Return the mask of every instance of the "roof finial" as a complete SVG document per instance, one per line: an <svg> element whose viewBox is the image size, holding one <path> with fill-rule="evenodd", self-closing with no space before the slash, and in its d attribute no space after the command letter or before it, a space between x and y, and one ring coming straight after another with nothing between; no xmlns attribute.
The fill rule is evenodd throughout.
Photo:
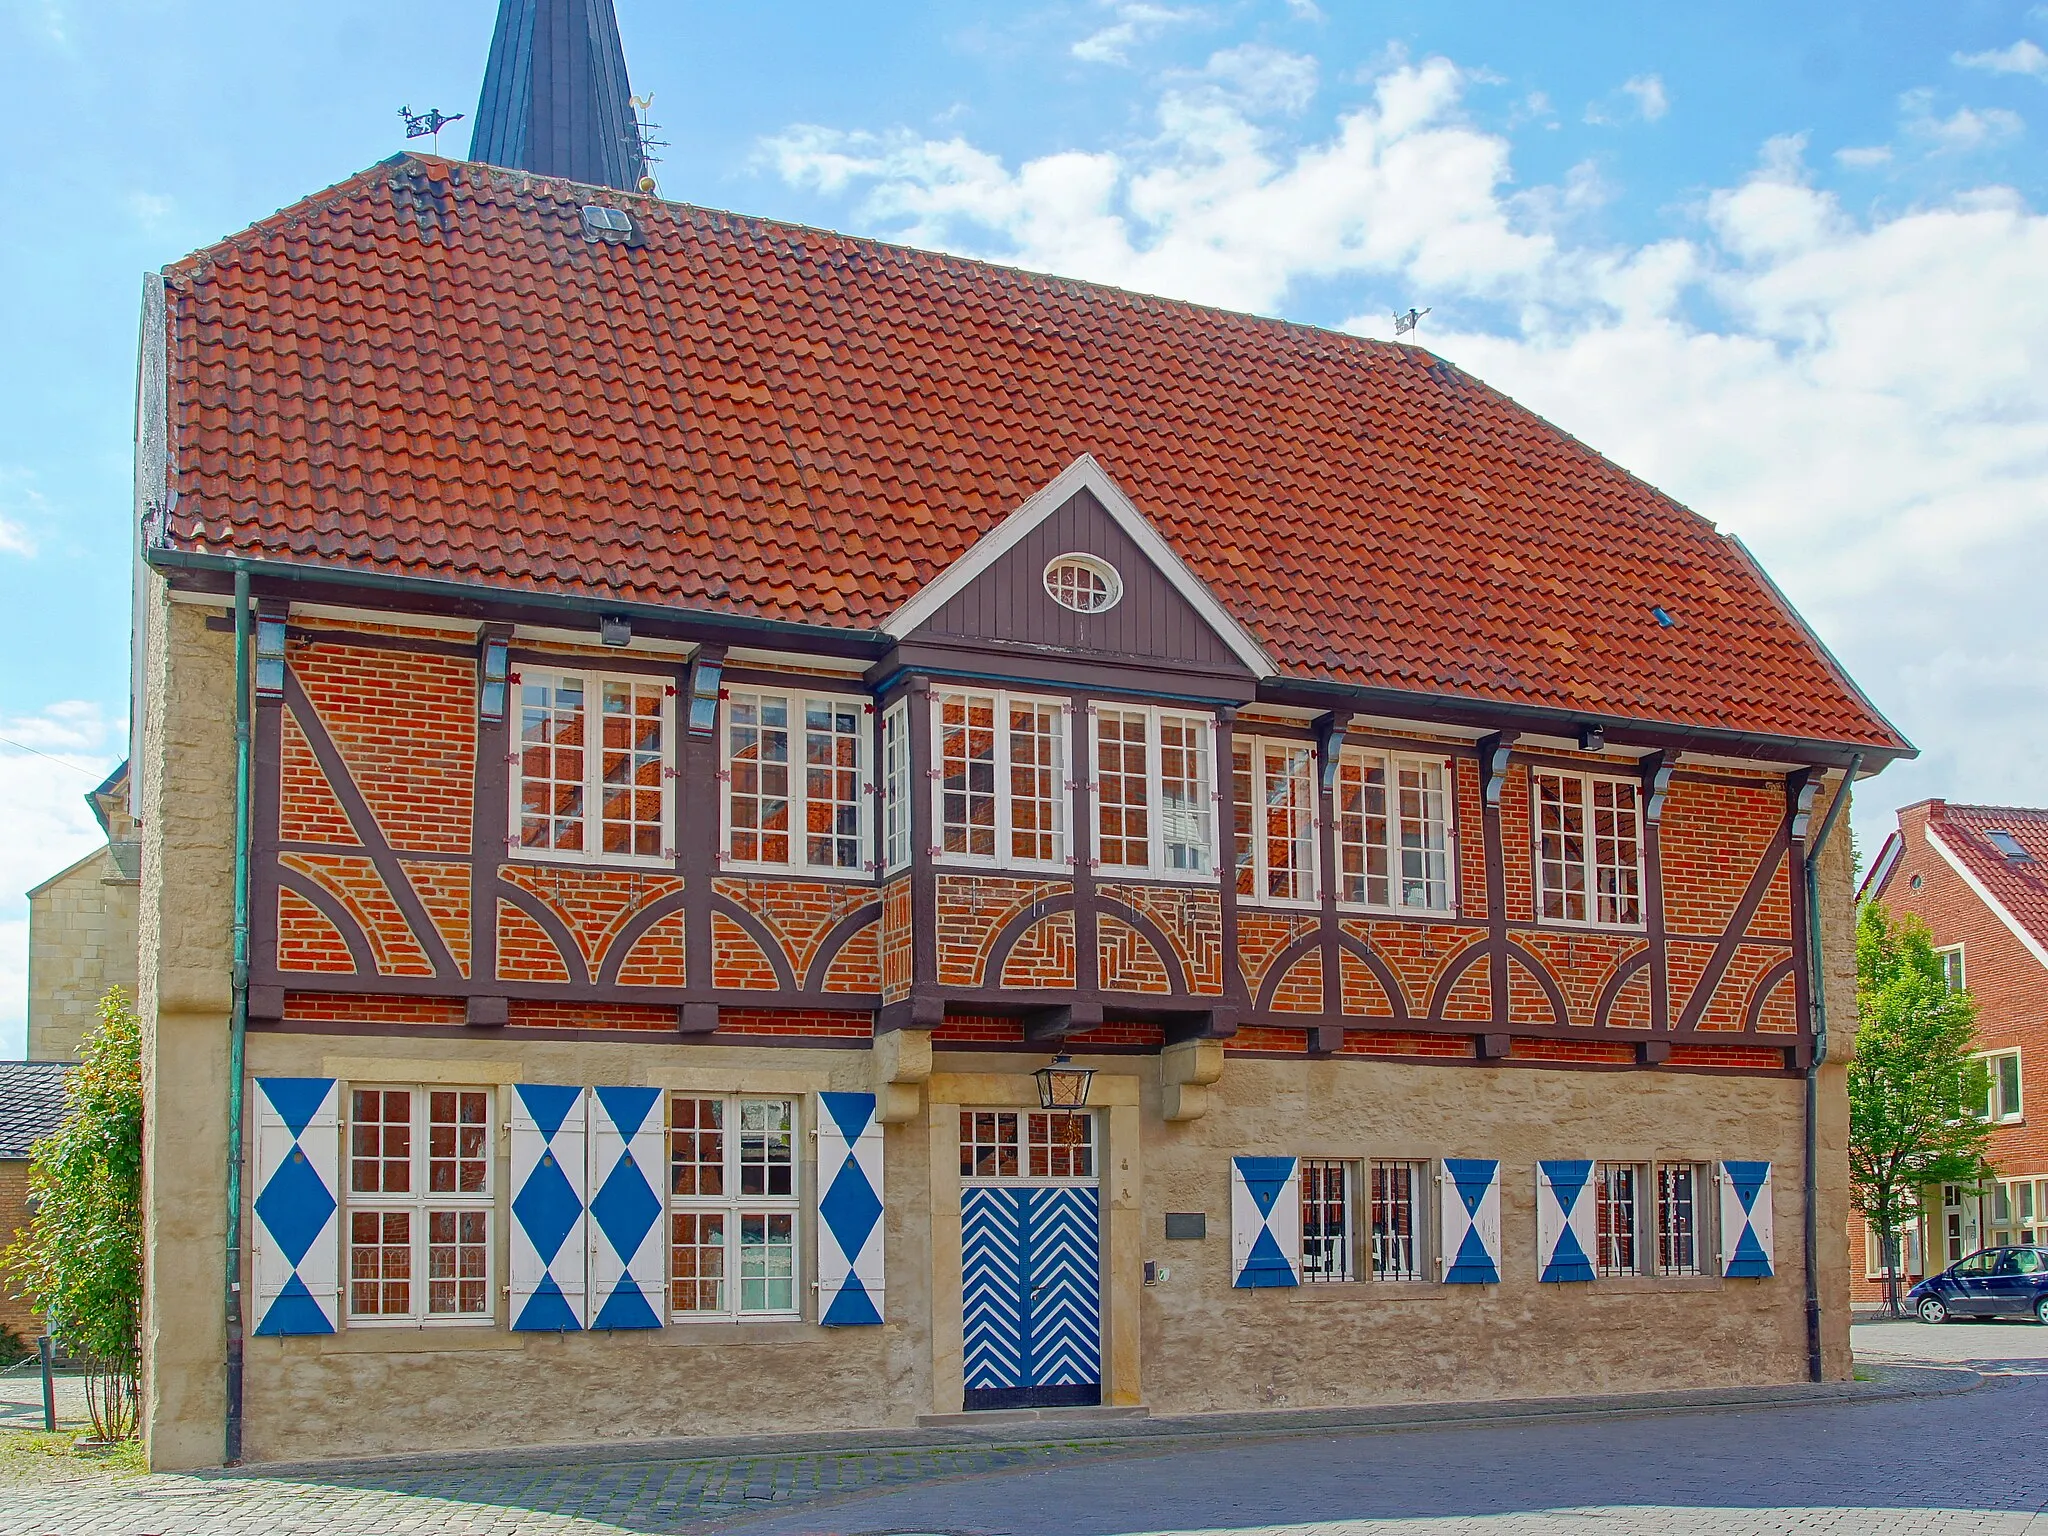
<svg viewBox="0 0 2048 1536"><path fill-rule="evenodd" d="M612 0L501 0L470 151L471 159L626 191L641 190L648 171L641 126L634 112L624 54Z"/></svg>

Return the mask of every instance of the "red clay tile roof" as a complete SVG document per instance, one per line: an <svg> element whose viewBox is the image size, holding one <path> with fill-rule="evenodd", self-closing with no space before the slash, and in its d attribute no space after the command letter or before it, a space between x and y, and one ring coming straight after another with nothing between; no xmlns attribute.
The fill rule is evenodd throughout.
<svg viewBox="0 0 2048 1536"><path fill-rule="evenodd" d="M2048 946L2048 809L1946 804L1935 800L1928 807L1928 826L2015 921L2031 935L2037 947ZM2012 858L1986 834L1994 830L2008 834L2029 858Z"/></svg>
<svg viewBox="0 0 2048 1536"><path fill-rule="evenodd" d="M1092 452L1287 675L1897 751L1906 744L1856 692L1728 538L1546 422L1425 351L653 199L603 196L634 211L642 241L633 248L585 239L578 211L594 190L465 163L401 155L169 269L174 511L168 533L176 547L869 630L1083 452Z"/></svg>

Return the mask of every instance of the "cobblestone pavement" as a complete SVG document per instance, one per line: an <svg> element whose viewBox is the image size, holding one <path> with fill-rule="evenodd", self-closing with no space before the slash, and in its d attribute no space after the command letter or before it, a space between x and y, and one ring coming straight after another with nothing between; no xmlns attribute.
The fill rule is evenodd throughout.
<svg viewBox="0 0 2048 1536"><path fill-rule="evenodd" d="M0 1429L41 1429L44 1424L40 1369L33 1362L0 1373ZM86 1417L83 1378L59 1374L54 1381L60 1425L82 1424Z"/></svg>
<svg viewBox="0 0 2048 1536"><path fill-rule="evenodd" d="M1032 1536L1229 1532L1234 1536L1562 1536L1691 1536L1697 1532L1953 1532L2048 1536L2039 1426L2048 1422L2048 1376L2004 1375L1952 1396L1377 1432L1319 1431L1252 1439L1009 1443L662 1460L547 1461L437 1469L332 1469L313 1474L119 1477L68 1469L69 1482L0 1482L0 1536L385 1536L626 1536L718 1531L757 1536L924 1532Z"/></svg>
<svg viewBox="0 0 2048 1536"><path fill-rule="evenodd" d="M1858 1360L1883 1361L1918 1361L1963 1364L1987 1373L2048 1374L2048 1330L2030 1320L1975 1319L1932 1326L1914 1321L1857 1323L1852 1332Z"/></svg>

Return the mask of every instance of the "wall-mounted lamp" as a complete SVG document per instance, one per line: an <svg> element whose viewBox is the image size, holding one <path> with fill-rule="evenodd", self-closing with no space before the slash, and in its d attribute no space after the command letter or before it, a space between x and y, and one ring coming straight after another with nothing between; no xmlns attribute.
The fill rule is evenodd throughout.
<svg viewBox="0 0 2048 1536"><path fill-rule="evenodd" d="M1095 1069L1074 1066L1070 1056L1063 1053L1034 1074L1038 1087L1041 1107L1047 1109L1079 1109L1086 1106Z"/></svg>
<svg viewBox="0 0 2048 1536"><path fill-rule="evenodd" d="M1580 751L1599 752L1605 750L1606 742L1604 726L1596 723L1579 726L1578 737Z"/></svg>
<svg viewBox="0 0 2048 1536"><path fill-rule="evenodd" d="M281 615L264 615L259 613L256 625L256 660L255 683L257 697L275 699L283 698L285 688L287 628L286 619Z"/></svg>
<svg viewBox="0 0 2048 1536"><path fill-rule="evenodd" d="M501 637L485 638L482 648L479 666L479 718L486 723L498 723L504 719L507 711L509 674L509 641Z"/></svg>
<svg viewBox="0 0 2048 1536"><path fill-rule="evenodd" d="M629 646L632 640L632 629L630 620L626 617L613 615L600 617L599 630L601 643L606 647L621 648Z"/></svg>

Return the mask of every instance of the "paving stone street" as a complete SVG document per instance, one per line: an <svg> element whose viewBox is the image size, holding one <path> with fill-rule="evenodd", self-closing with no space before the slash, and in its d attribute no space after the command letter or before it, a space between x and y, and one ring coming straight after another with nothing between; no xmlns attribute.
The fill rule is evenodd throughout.
<svg viewBox="0 0 2048 1536"><path fill-rule="evenodd" d="M1111 1426L1046 1426L1044 1436L996 1443L800 1450L678 1458L490 1458L480 1464L318 1469L267 1475L117 1476L68 1460L0 1482L0 1536L358 1536L397 1532L457 1536L578 1536L727 1531L753 1536L866 1536L870 1533L956 1533L960 1536L1114 1536L1229 1532L1236 1536L1562 1536L1689 1536L1693 1533L1942 1532L2048 1536L2041 1425L2048 1424L2048 1329L1980 1322L1935 1330L1916 1324L1859 1325L1859 1359L1968 1363L1983 1380L1912 1372L1895 1379L1940 1383L1938 1396L1618 1415L1594 1412L1421 1428L1247 1434L1238 1420L1207 1436L1123 1434ZM0 1388L8 1403L24 1395L19 1377Z"/></svg>

